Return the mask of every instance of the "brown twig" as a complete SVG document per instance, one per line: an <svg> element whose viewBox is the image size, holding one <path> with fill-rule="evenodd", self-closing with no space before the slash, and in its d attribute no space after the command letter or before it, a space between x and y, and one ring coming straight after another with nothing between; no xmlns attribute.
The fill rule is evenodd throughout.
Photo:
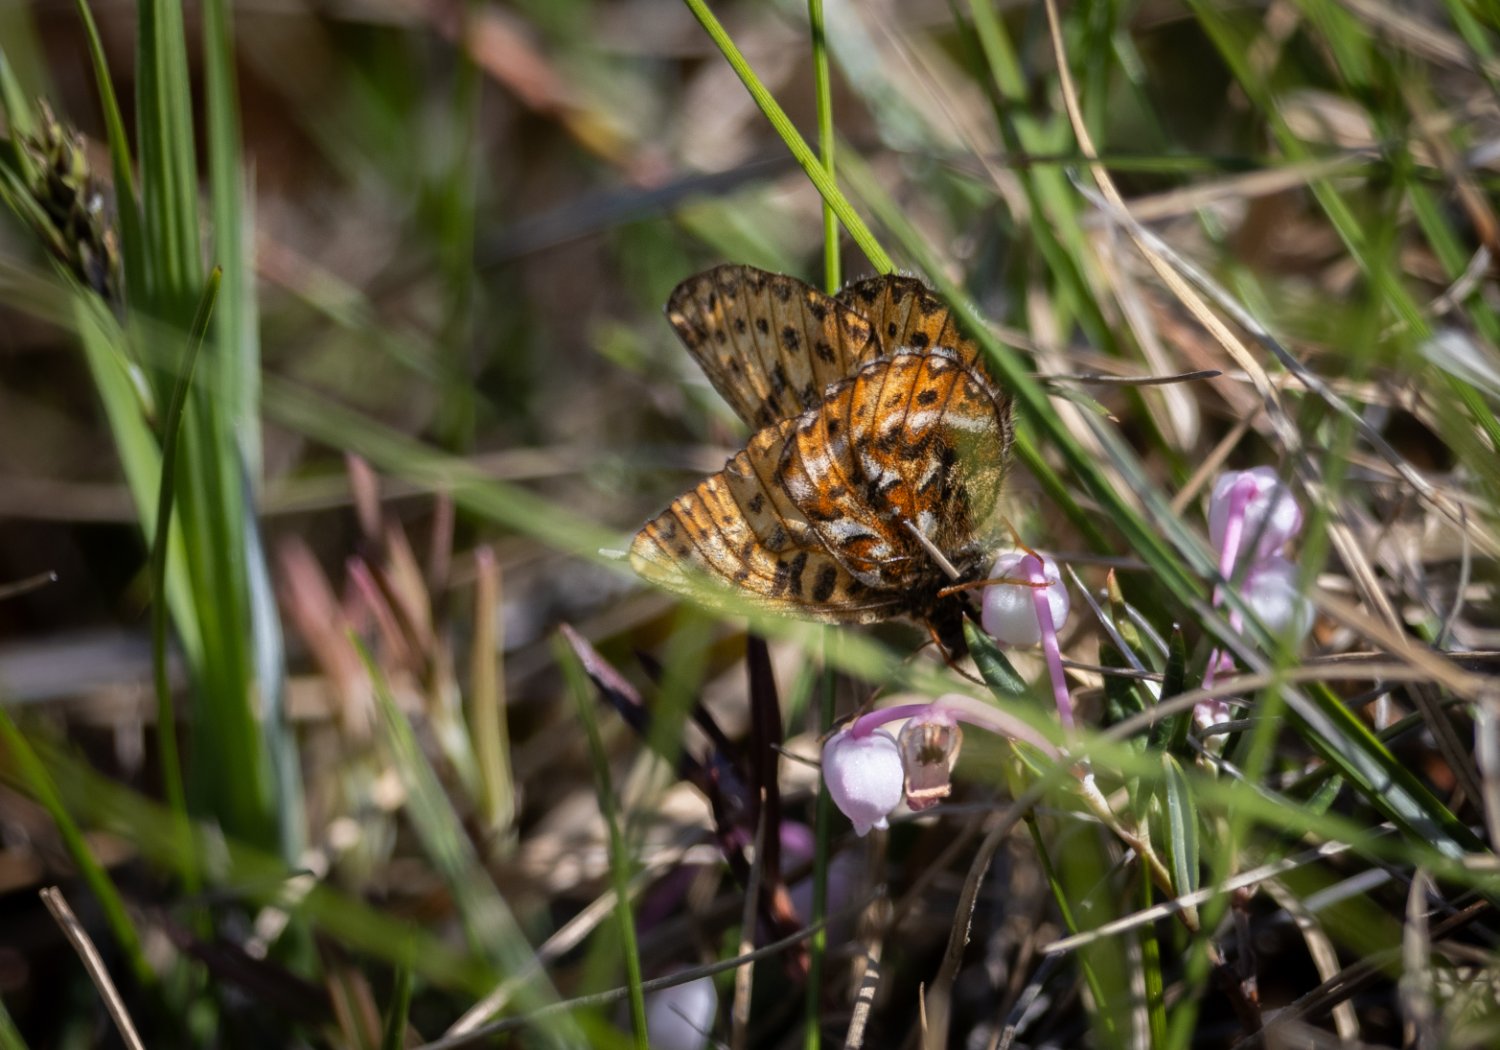
<svg viewBox="0 0 1500 1050"><path fill-rule="evenodd" d="M41 889L39 895L84 965L123 1041L130 1050L146 1050L98 950L76 917L59 889L55 886Z"/></svg>

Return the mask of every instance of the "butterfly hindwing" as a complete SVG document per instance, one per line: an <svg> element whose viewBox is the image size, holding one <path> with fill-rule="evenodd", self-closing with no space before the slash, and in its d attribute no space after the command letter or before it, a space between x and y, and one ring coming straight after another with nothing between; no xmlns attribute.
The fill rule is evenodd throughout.
<svg viewBox="0 0 1500 1050"><path fill-rule="evenodd" d="M924 353L904 351L868 364L846 382L830 390L820 412L804 415L783 455L781 475L784 487L829 551L860 581L877 590L933 590L941 570L911 530L913 526L953 561L966 561L981 549L974 532L990 516L1000 489L1010 438L1009 404L975 368L963 364L945 349Z"/></svg>
<svg viewBox="0 0 1500 1050"><path fill-rule="evenodd" d="M859 311L796 279L747 266L722 265L682 282L673 292L666 309L668 320L717 390L741 419L757 431L816 406L827 386L850 375L862 362L879 355L881 343Z"/></svg>
<svg viewBox="0 0 1500 1050"><path fill-rule="evenodd" d="M797 420L792 419L759 432L725 467L674 501L669 508L639 531L630 551L632 565L639 574L671 590L721 605L738 600L770 612L833 623L868 623L887 618L900 612L900 596L872 593L836 561L774 479L782 449Z"/></svg>

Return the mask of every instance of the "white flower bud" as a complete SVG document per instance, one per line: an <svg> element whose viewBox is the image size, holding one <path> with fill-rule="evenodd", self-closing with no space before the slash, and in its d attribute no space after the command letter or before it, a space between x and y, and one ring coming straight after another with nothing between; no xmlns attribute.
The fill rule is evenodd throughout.
<svg viewBox="0 0 1500 1050"><path fill-rule="evenodd" d="M1033 646L1040 642L1042 636L1035 599L1037 588L1023 584L995 584L983 589L981 621L984 629L1002 645L1017 647ZM1060 630L1067 620L1070 610L1069 597L1056 562L1048 557L1040 557L1041 569L1047 584L1044 590L1051 614L1053 630ZM1037 567L1037 557L1025 551L1016 550L1000 553L991 571L991 577L1030 580Z"/></svg>
<svg viewBox="0 0 1500 1050"><path fill-rule="evenodd" d="M646 1023L649 1045L655 1050L701 1050L708 1045L718 1007L716 988L710 978L702 977L650 993L646 999Z"/></svg>
<svg viewBox="0 0 1500 1050"><path fill-rule="evenodd" d="M1243 585L1241 596L1269 631L1277 635L1284 635L1293 643L1301 641L1310 631L1314 616L1313 604L1299 590L1299 572L1296 566L1281 556L1272 556L1254 563Z"/></svg>

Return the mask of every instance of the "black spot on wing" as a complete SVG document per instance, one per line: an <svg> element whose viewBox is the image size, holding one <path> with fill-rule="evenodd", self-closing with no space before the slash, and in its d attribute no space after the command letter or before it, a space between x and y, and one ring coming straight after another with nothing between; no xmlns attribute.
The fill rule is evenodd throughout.
<svg viewBox="0 0 1500 1050"><path fill-rule="evenodd" d="M789 571L788 588L793 596L801 598L803 583L802 578L808 559L807 551L800 551L791 561Z"/></svg>
<svg viewBox="0 0 1500 1050"><path fill-rule="evenodd" d="M812 591L812 598L819 603L826 602L832 597L837 581L838 573L835 567L828 565L820 571L814 583Z"/></svg>

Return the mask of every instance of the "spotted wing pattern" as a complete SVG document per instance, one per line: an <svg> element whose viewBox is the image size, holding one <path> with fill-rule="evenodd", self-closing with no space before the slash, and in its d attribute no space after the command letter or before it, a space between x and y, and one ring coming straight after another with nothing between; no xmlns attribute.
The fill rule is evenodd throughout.
<svg viewBox="0 0 1500 1050"><path fill-rule="evenodd" d="M864 362L880 355L881 344L867 320L853 307L828 296L797 279L731 263L717 267L684 281L673 291L665 311L670 322L714 386L740 418L757 430L817 406L827 386L847 378Z"/></svg>
<svg viewBox="0 0 1500 1050"><path fill-rule="evenodd" d="M918 530L964 574L986 553L975 532L990 516L1000 492L1011 439L1009 403L981 373L943 348L929 352L903 351L864 367L816 412L801 417L781 461L781 482L824 546L860 581L874 590L929 594L949 581L912 529Z"/></svg>
<svg viewBox="0 0 1500 1050"><path fill-rule="evenodd" d="M779 464L799 417L763 429L718 472L672 502L668 509L637 532L629 556L635 572L663 587L717 605L738 601L770 612L827 622L872 623L901 613L900 595L873 593L847 571L824 546L778 479Z"/></svg>
<svg viewBox="0 0 1500 1050"><path fill-rule="evenodd" d="M839 302L853 309L868 321L888 353L900 348L920 350L947 348L964 364L973 364L981 359L982 349L961 331L953 314L945 303L916 278L899 275L881 275L855 282L840 290L836 297Z"/></svg>
<svg viewBox="0 0 1500 1050"><path fill-rule="evenodd" d="M828 622L867 623L903 614L927 615L948 580L910 529L909 521L967 575L979 570L986 553L974 529L990 515L1000 490L1011 437L1009 400L978 370L947 349L905 351L873 360L826 390L819 404L756 433L745 449L640 531L631 549L632 564L643 576L676 591L700 595L716 583L733 586L746 601L767 610Z"/></svg>

